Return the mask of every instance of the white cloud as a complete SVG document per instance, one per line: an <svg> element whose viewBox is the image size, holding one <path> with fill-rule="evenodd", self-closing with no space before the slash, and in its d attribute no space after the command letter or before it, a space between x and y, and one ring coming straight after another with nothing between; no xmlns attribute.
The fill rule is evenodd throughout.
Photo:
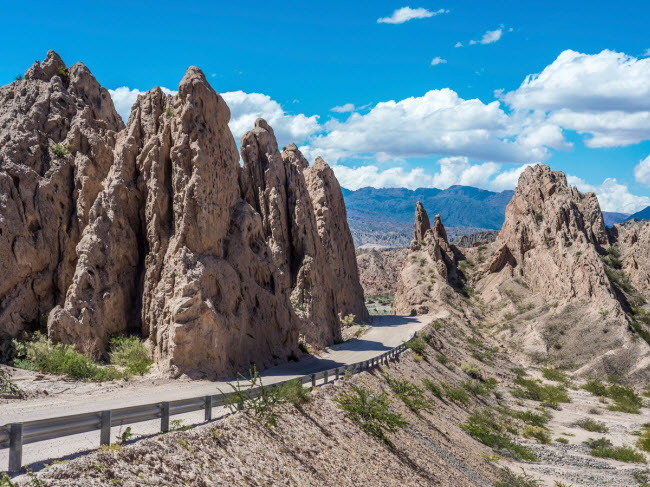
<svg viewBox="0 0 650 487"><path fill-rule="evenodd" d="M292 114L285 112L281 105L269 96L261 93L246 93L242 91L220 93L231 110L231 118L229 126L235 138L238 139L253 128L255 119L262 117L273 127L279 146L287 145L291 142L301 143L311 135L321 130L317 115L309 116L302 114Z"/></svg>
<svg viewBox="0 0 650 487"><path fill-rule="evenodd" d="M330 109L332 111L338 113L344 113L353 112L355 109L355 105L351 103L347 103L341 106L336 106Z"/></svg>
<svg viewBox="0 0 650 487"><path fill-rule="evenodd" d="M435 66L441 64L446 64L447 62L448 61L438 56L434 57L436 58L433 58L430 64L431 66Z"/></svg>
<svg viewBox="0 0 650 487"><path fill-rule="evenodd" d="M494 191L502 191L508 189L514 189L521 173L527 165L519 166L500 172L502 165L491 162L472 164L466 157L449 157L438 160L439 171L432 173L422 167L407 169L401 166L383 169L373 164L356 167L350 167L342 165L331 165L341 185L346 188L354 190L368 186L380 188L385 187L403 187L411 189L430 187L445 189L453 185L464 185L477 187Z"/></svg>
<svg viewBox="0 0 650 487"><path fill-rule="evenodd" d="M132 106L139 95L143 95L147 92L136 89L130 89L129 87L123 86L124 87L119 87L114 90L110 89L108 90L115 106L117 113L121 116L125 123L128 121ZM162 91L167 94L175 94L178 92L161 86Z"/></svg>
<svg viewBox="0 0 650 487"><path fill-rule="evenodd" d="M594 192L598 199L602 210L605 211L629 213L634 213L650 205L650 198L646 196L640 196L630 193L627 186L618 182L615 178L606 178L601 185L591 185L580 178L572 175L567 175L567 179L568 183L575 186L582 192Z"/></svg>
<svg viewBox="0 0 650 487"><path fill-rule="evenodd" d="M489 44L497 42L502 37L503 29L499 28L491 31L486 31L480 40L472 40L468 43L471 45L480 44Z"/></svg>
<svg viewBox="0 0 650 487"><path fill-rule="evenodd" d="M634 169L634 173L636 181L645 185L650 186L650 155L644 159L640 161L638 165Z"/></svg>
<svg viewBox="0 0 650 487"><path fill-rule="evenodd" d="M650 48L647 48L644 53L643 56L650 56Z"/></svg>
<svg viewBox="0 0 650 487"><path fill-rule="evenodd" d="M309 116L302 114L291 114L286 112L279 103L267 95L259 93L246 93L242 91L220 93L231 110L231 117L229 127L237 141L243 134L252 129L256 118L264 118L273 128L280 147L291 142L301 143L307 140L309 136L321 130L317 115ZM126 122L128 118L133 104L138 96L147 92L126 87L121 87L114 90L109 90L117 111ZM174 94L178 92L162 87L163 91L168 94Z"/></svg>
<svg viewBox="0 0 650 487"><path fill-rule="evenodd" d="M362 158L371 155L375 157L396 158L441 156L441 157L462 156L477 160L519 163L527 163L546 159L549 155L544 143L554 147L561 146L561 132L545 129L548 133L535 134L535 125L541 122L534 118L517 120L507 115L500 107L498 101L486 104L477 99L467 100L460 98L454 90L446 89L432 90L420 97L412 97L397 101L392 100L378 103L366 114L352 113L345 121L331 120L324 125L325 133L312 136L308 142L310 154L318 154L325 151L337 157L332 163L341 158ZM528 130L527 136L520 141L515 138L524 130ZM534 140L540 141L542 145L534 146ZM547 123L542 117L541 123Z"/></svg>
<svg viewBox="0 0 650 487"><path fill-rule="evenodd" d="M591 147L605 147L624 146L650 139L650 58L638 59L625 54L608 50L592 55L566 50L540 73L528 76L517 90L501 96L514 110L534 110L546 112L551 123L587 136L585 143Z"/></svg>
<svg viewBox="0 0 650 487"><path fill-rule="evenodd" d="M459 48L464 46L463 45L462 42L458 41L454 46L455 48Z"/></svg>
<svg viewBox="0 0 650 487"><path fill-rule="evenodd" d="M442 9L435 11L430 11L424 8L417 8L413 9L407 6L395 10L390 17L384 17L377 19L377 23L397 24L401 24L414 19L430 18L431 17L448 12L448 10Z"/></svg>

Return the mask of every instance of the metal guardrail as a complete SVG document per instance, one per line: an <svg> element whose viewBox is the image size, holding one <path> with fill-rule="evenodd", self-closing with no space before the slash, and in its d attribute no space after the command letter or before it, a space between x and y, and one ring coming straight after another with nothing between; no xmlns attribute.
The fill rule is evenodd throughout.
<svg viewBox="0 0 650 487"><path fill-rule="evenodd" d="M23 445L84 433L100 430L100 446L110 445L111 427L127 425L161 418L161 433L169 432L170 416L205 410L205 421L212 420L212 409L226 404L226 398L235 392L230 393L211 395L142 405L25 422L7 424L0 427L0 449L9 449L8 473L18 473L22 467L22 449ZM299 377L302 384L309 384L309 388L315 387L318 381L322 379L324 384L338 380L348 372L355 374L385 364L394 359L406 348L403 343L378 356L371 359ZM275 387L295 379L295 378L271 384L263 387ZM252 390L253 394L260 391L261 386Z"/></svg>

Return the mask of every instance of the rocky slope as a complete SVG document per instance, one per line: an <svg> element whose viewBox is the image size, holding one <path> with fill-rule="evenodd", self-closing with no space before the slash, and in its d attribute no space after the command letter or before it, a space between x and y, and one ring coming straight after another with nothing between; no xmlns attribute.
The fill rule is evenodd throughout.
<svg viewBox="0 0 650 487"><path fill-rule="evenodd" d="M649 337L644 303L649 291L647 262L650 249L648 235L650 225L638 224L617 225L607 230L595 195L581 193L567 184L564 174L539 165L527 169L521 176L516 191L506 210L505 222L495 242L477 247L464 249L462 254L447 244L438 221L428 230L420 205L416 210L415 237L401 273L394 305L395 313L425 313L435 308L461 305L465 312L482 315L483 326L496 326L502 340L516 342L531 357L596 377L625 376L636 382L650 376L650 348L644 339Z"/></svg>
<svg viewBox="0 0 650 487"><path fill-rule="evenodd" d="M166 95L158 87L137 99L124 130L108 96L81 64L70 69L69 80L62 80L63 64L52 52L42 66L34 65L24 80L4 88L8 102L25 92L25 100L5 105L22 107L23 123L17 128L3 109L5 131L1 179L15 188L18 178L12 157L22 161L21 169L34 181L52 186L48 191L28 189L26 184L6 192L14 198L1 206L2 238L8 258L1 261L16 279L0 290L1 331L15 336L27 321L49 311L48 328L51 339L75 345L88 353L104 353L110 335L139 331L151 347L159 370L176 374L201 371L227 375L255 363L261 368L296 354L299 336L317 346L328 346L340 337L340 316L351 313L360 321L367 318L340 187L326 163L319 159L312 168L293 145L280 155L272 129L261 119L241 140L243 168L228 124L231 112L197 67L189 67L175 95ZM66 154L52 164L53 155L39 149L51 139L66 144ZM26 211L21 197L47 218L45 222ZM33 112L52 111L33 127ZM29 309L34 316L17 316L16 309ZM37 135L43 139L35 146L32 140ZM39 147L31 159L26 154ZM42 93L43 101L31 92Z"/></svg>
<svg viewBox="0 0 650 487"><path fill-rule="evenodd" d="M75 248L88 221L92 205L102 188L101 183L111 167L116 133L124 127L107 91L99 85L86 66L80 63L67 68L59 56L51 50L42 63L37 62L25 73L24 78L0 88L0 273L0 335L16 336L26 325L39 321L54 305L61 303L71 282L77 258Z"/></svg>
<svg viewBox="0 0 650 487"><path fill-rule="evenodd" d="M382 250L365 250L357 249L357 259L359 271L360 281L366 296L370 296L382 294L394 294L396 290L398 276L408 251L407 249Z"/></svg>

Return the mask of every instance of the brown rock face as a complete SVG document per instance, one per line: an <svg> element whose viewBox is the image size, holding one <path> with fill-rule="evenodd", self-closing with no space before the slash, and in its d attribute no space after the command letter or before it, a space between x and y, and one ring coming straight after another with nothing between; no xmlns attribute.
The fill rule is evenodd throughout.
<svg viewBox="0 0 650 487"><path fill-rule="evenodd" d="M60 161L41 155L30 160L31 177L42 186L28 193L12 176L11 143L4 143L1 183L10 185L0 213L5 247L26 261L21 272L19 258L0 262L30 286L16 280L12 285L17 298L1 300L3 311L36 300L34 314L50 310L47 330L52 340L73 344L87 351L105 352L109 335L137 331L147 339L159 369L174 375L199 371L227 375L256 363L260 369L296 354L300 332L310 342L324 347L340 337L340 315L355 313L358 319L367 318L349 228L335 220L346 216L341 191L330 169L322 162L311 168L293 144L280 155L271 127L262 120L241 140L245 168L240 167L236 144L228 127L231 112L197 67L189 67L175 96L165 95L159 87L138 98L124 130L113 108L102 106L102 90L84 68L72 67L66 96L77 96L69 102L76 111L56 116L57 141L68 141L74 157L63 155ZM46 94L43 105L53 106L51 87L64 83L57 74L49 81L42 80L63 66L53 53L47 61L30 69L23 83ZM45 221L24 213L25 200L53 220L51 230ZM33 248L10 245L22 232ZM23 138L40 136L47 118ZM45 201L34 203L34 192L42 194ZM42 290L42 296L33 296L35 289ZM24 123L35 123L24 114Z"/></svg>
<svg viewBox="0 0 650 487"><path fill-rule="evenodd" d="M341 225L340 218L345 218L342 194L334 176L325 163L317 160L313 169L293 143L280 154L273 131L264 120L258 119L253 130L244 135L241 142L241 150L244 163L241 179L242 192L248 203L260 213L265 236L280 274L279 287L289 295L298 315L302 318L301 332L309 342L321 346L328 345L340 338L339 317L352 313L359 321L368 318L359 281L351 235L345 219Z"/></svg>
<svg viewBox="0 0 650 487"><path fill-rule="evenodd" d="M427 213L422 204L418 202L415 213L414 236L408 255L400 272L393 304L393 312L397 314L428 314L438 307L442 293L451 291L450 282L457 280L457 269L456 252L449 242L440 215L435 215L433 227L429 227L429 219Z"/></svg>
<svg viewBox="0 0 650 487"><path fill-rule="evenodd" d="M544 164L525 169L521 176L513 197L506 209L505 221L497 239L498 246L504 247L489 265L490 270L501 270L504 259L510 263L532 288L548 297L570 300L595 297L613 299L613 293L597 251L604 245L608 245L608 239L599 205L596 196L592 193L583 194L568 185L564 173L553 171Z"/></svg>
<svg viewBox="0 0 650 487"><path fill-rule="evenodd" d="M0 336L15 336L29 323L40 320L55 304L62 302L73 275L77 256L75 248L89 220L89 213L112 163L115 133L123 128L123 123L115 110L109 93L100 86L85 66L79 62L68 69L56 52L50 51L43 63L36 62L25 74L25 78L0 88L0 276Z"/></svg>

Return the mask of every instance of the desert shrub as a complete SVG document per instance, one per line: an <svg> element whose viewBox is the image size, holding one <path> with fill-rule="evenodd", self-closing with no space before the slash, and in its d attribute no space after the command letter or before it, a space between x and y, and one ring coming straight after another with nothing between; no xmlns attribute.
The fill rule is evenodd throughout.
<svg viewBox="0 0 650 487"><path fill-rule="evenodd" d="M591 379L585 383L582 387L584 389L596 396L607 396L607 386L597 379Z"/></svg>
<svg viewBox="0 0 650 487"><path fill-rule="evenodd" d="M512 372L518 377L524 377L528 375L526 369L525 369L522 367L516 367L512 369Z"/></svg>
<svg viewBox="0 0 650 487"><path fill-rule="evenodd" d="M58 158L62 158L67 156L70 155L69 147L67 145L60 143L51 143L49 146L53 154Z"/></svg>
<svg viewBox="0 0 650 487"><path fill-rule="evenodd" d="M536 480L524 472L523 468L521 474L517 474L507 467L502 467L499 473L499 480L494 483L494 487L537 487L540 485L538 480Z"/></svg>
<svg viewBox="0 0 650 487"><path fill-rule="evenodd" d="M637 441L636 447L644 451L650 453L650 428L646 428L646 430L642 433Z"/></svg>
<svg viewBox="0 0 650 487"><path fill-rule="evenodd" d="M461 370L471 377L478 379L482 379L483 375L481 370L477 363L469 362L465 362L461 364Z"/></svg>
<svg viewBox="0 0 650 487"><path fill-rule="evenodd" d="M304 387L300 379L295 379L278 386L278 392L281 398L285 401L292 404L297 407L300 407L310 401L310 397L309 390Z"/></svg>
<svg viewBox="0 0 650 487"><path fill-rule="evenodd" d="M124 431L120 430L116 436L116 439L119 444L124 443L131 439L134 436L132 432L132 429L129 425Z"/></svg>
<svg viewBox="0 0 650 487"><path fill-rule="evenodd" d="M344 327L350 327L356 324L355 321L355 315L353 314L349 314L342 318L341 319L341 325Z"/></svg>
<svg viewBox="0 0 650 487"><path fill-rule="evenodd" d="M249 377L248 379L239 373L236 383L227 383L233 391L225 396L225 405L233 412L242 411L246 414L252 415L256 420L263 422L268 429L277 425L277 421L280 416L285 410L287 401L280 393L279 387L265 387L256 367L256 366L249 370Z"/></svg>
<svg viewBox="0 0 650 487"><path fill-rule="evenodd" d="M607 433L609 430L605 424L605 423L588 418L584 418L576 422L576 424L587 431L592 432Z"/></svg>
<svg viewBox="0 0 650 487"><path fill-rule="evenodd" d="M474 395L489 395L495 388L497 384L496 379L490 378L485 381L474 380L464 381L460 384L466 391Z"/></svg>
<svg viewBox="0 0 650 487"><path fill-rule="evenodd" d="M569 444L569 440L565 438L561 437L559 437L554 440L557 442L563 444Z"/></svg>
<svg viewBox="0 0 650 487"><path fill-rule="evenodd" d="M7 394L11 395L20 396L20 391L19 389L12 380L7 370L0 369L0 394Z"/></svg>
<svg viewBox="0 0 650 487"><path fill-rule="evenodd" d="M464 431L482 443L498 451L507 451L520 460L536 461L537 459L532 450L513 441L507 431L506 427L494 412L489 409L484 409L480 411L474 411L461 426Z"/></svg>
<svg viewBox="0 0 650 487"><path fill-rule="evenodd" d="M537 401L549 407L555 408L559 407L559 403L567 403L571 401L565 388L551 385L545 385L537 380L518 377L514 382L520 387L512 390L512 396Z"/></svg>
<svg viewBox="0 0 650 487"><path fill-rule="evenodd" d="M69 73L67 68L63 66L60 66L57 70L57 74L61 77L64 82L68 80L69 78Z"/></svg>
<svg viewBox="0 0 650 487"><path fill-rule="evenodd" d="M439 353L435 355L435 359L440 363L443 365L446 365L449 361L445 354Z"/></svg>
<svg viewBox="0 0 650 487"><path fill-rule="evenodd" d="M110 354L110 363L124 367L128 372L139 375L143 375L148 372L153 362L149 350L139 338L135 336L118 336L110 339L109 345L111 349Z"/></svg>
<svg viewBox="0 0 650 487"><path fill-rule="evenodd" d="M416 337L404 343L406 348L410 349L415 353L424 357L426 356L425 351L426 351L427 343L420 337Z"/></svg>
<svg viewBox="0 0 650 487"><path fill-rule="evenodd" d="M426 378L422 380L422 382L423 386L428 390L436 397L442 400L443 398L443 391L441 387L433 381L429 379Z"/></svg>
<svg viewBox="0 0 650 487"><path fill-rule="evenodd" d="M395 395L403 401L406 406L414 412L418 412L422 410L431 411L434 409L424 394L423 389L412 383L407 380L392 379L384 374L384 378Z"/></svg>
<svg viewBox="0 0 650 487"><path fill-rule="evenodd" d="M466 405L470 403L470 398L466 391L461 387L453 387L448 384L443 382L443 390L445 397L454 402L459 404Z"/></svg>
<svg viewBox="0 0 650 487"><path fill-rule="evenodd" d="M616 411L634 414L640 414L640 409L643 405L643 401L641 397L637 395L633 388L615 384L613 384L607 388L607 392L606 396L613 400L615 404L607 406L610 411Z"/></svg>
<svg viewBox="0 0 650 487"><path fill-rule="evenodd" d="M539 413L532 410L514 410L504 406L497 407L497 409L501 414L520 420L529 425L540 427L545 426L550 420L552 416L546 409L542 409Z"/></svg>
<svg viewBox="0 0 650 487"><path fill-rule="evenodd" d="M400 414L390 410L388 396L384 393L378 394L374 394L370 391L361 387L353 386L351 392L344 392L339 394L334 400L341 409L365 432L379 439L392 448L394 446L386 434L397 432L399 429L404 428L409 424Z"/></svg>
<svg viewBox="0 0 650 487"><path fill-rule="evenodd" d="M569 381L568 376L563 372L559 370L555 369L547 368L542 369L542 374L545 379L557 382L566 383Z"/></svg>
<svg viewBox="0 0 650 487"><path fill-rule="evenodd" d="M539 442L543 444L551 444L551 438L549 432L544 428L536 426L531 425L527 425L524 429L523 436L526 438L534 438Z"/></svg>
<svg viewBox="0 0 650 487"><path fill-rule="evenodd" d="M96 381L104 381L117 379L124 376L121 372L113 368L103 367L94 362L84 355L76 351L72 346L60 344L53 344L43 335L36 333L31 341L25 342L14 342L17 354L20 358L14 360L14 367L67 376L76 379Z"/></svg>
<svg viewBox="0 0 650 487"><path fill-rule="evenodd" d="M646 470L644 471L640 471L632 472L632 476L635 480L637 483L639 487L650 487L650 470Z"/></svg>
<svg viewBox="0 0 650 487"><path fill-rule="evenodd" d="M591 439L584 442L590 450L590 455L601 458L607 458L630 463L646 463L646 459L644 455L627 446L614 447L611 442L611 441L605 438L600 438L595 440Z"/></svg>

